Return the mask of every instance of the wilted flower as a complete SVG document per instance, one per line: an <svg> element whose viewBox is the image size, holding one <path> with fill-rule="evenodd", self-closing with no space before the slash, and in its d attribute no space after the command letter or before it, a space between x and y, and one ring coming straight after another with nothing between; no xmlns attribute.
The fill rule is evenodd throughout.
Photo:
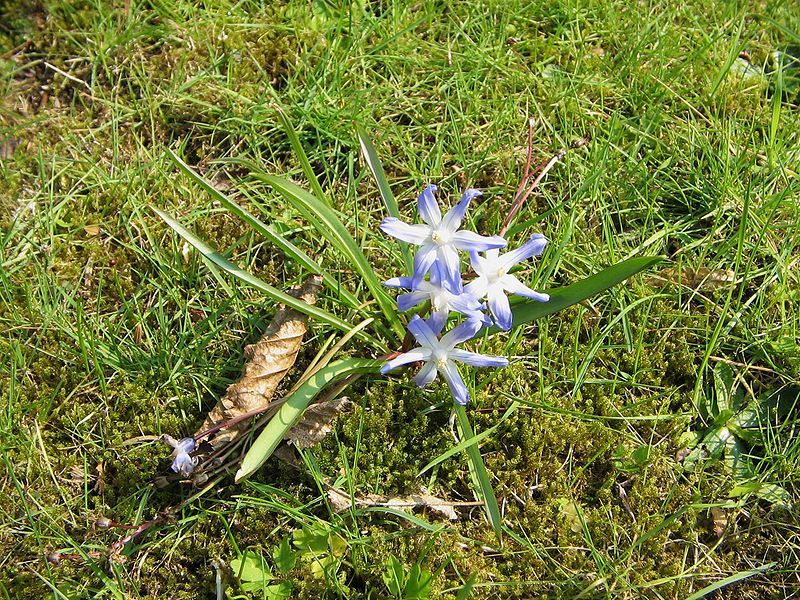
<svg viewBox="0 0 800 600"><path fill-rule="evenodd" d="M163 441L174 448L172 455L173 461L171 467L173 471L180 474L184 477L188 477L191 474L198 462L198 458L189 456L195 450L195 440L191 437L184 438L178 441L166 434L162 436Z"/></svg>
<svg viewBox="0 0 800 600"><path fill-rule="evenodd" d="M434 195L437 189L436 185L428 185L418 198L418 210L424 224L407 224L394 217L386 217L381 224L381 229L386 233L398 239L421 247L415 254L412 278L413 284L417 285L431 269L434 263L438 264L442 278L455 287L460 285L460 262L458 250L481 252L506 246L506 240L499 236L486 237L473 232L459 229L470 201L482 193L474 189L467 189L462 196L461 201L443 217Z"/></svg>
<svg viewBox="0 0 800 600"><path fill-rule="evenodd" d="M422 388L434 381L439 373L445 378L457 404L466 405L469 399L468 391L455 363L459 362L478 367L501 367L509 364L505 357L483 355L454 347L474 337L483 326L479 320L469 319L439 338L425 321L416 314L409 322L408 327L420 346L400 355L386 363L381 370L383 374L405 364L420 362L425 363L413 380Z"/></svg>
<svg viewBox="0 0 800 600"><path fill-rule="evenodd" d="M510 269L522 261L542 253L548 241L542 234L534 234L530 240L516 249L501 255L497 249L488 250L483 258L474 252L470 252L471 264L478 277L465 286L466 291L477 298L487 298L490 311L500 329L509 330L512 324L512 313L506 292L530 298L542 302L549 301L549 295L535 291L520 282L518 278L508 273Z"/></svg>

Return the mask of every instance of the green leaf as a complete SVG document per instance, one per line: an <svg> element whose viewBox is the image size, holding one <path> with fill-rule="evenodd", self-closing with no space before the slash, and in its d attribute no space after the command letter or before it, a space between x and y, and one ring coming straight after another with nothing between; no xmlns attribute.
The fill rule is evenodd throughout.
<svg viewBox="0 0 800 600"><path fill-rule="evenodd" d="M397 308L393 300L388 296L371 265L362 251L340 219L335 210L323 203L304 189L285 179L256 172L256 176L272 187L300 212L302 216L346 258L352 267L363 279L365 284L398 337L398 341L405 337L405 328L399 317Z"/></svg>
<svg viewBox="0 0 800 600"><path fill-rule="evenodd" d="M551 298L548 302L524 301L512 304L513 318L513 328L549 315L594 296L614 286L628 278L664 260L660 257L638 257L621 262L583 280L565 287L547 290ZM496 328L489 333L498 333Z"/></svg>
<svg viewBox="0 0 800 600"><path fill-rule="evenodd" d="M241 582L246 583L256 584L256 588L249 588L254 590L273 579L273 578L266 560L258 553L247 550L238 558L232 560L230 564L231 568Z"/></svg>
<svg viewBox="0 0 800 600"><path fill-rule="evenodd" d="M307 156L296 132L287 116L281 107L276 105L275 108L283 128L286 133L294 152L298 159L311 188L315 196L323 201L329 206L331 205L330 201L325 194L317 177L311 166Z"/></svg>
<svg viewBox="0 0 800 600"><path fill-rule="evenodd" d="M291 259L311 273L320 274L326 286L353 308L363 303L341 286L341 284L310 257L284 237L265 224L217 189L206 179L201 176L172 151L167 149L168 155L184 174L188 176L199 186L208 193L230 212L238 216L255 230L281 249Z"/></svg>
<svg viewBox="0 0 800 600"><path fill-rule="evenodd" d="M289 542L288 538L284 538L280 544L273 549L273 553L272 555L274 564L281 573L286 573L292 570L296 563L297 557L297 553L293 551Z"/></svg>
<svg viewBox="0 0 800 600"><path fill-rule="evenodd" d="M262 292L272 299L291 307L320 321L343 331L348 332L353 329L353 325L322 309L304 302L277 289L235 265L211 247L182 226L179 222L159 209L152 207L155 212L174 230L189 243L193 246L211 263ZM382 348L383 344L362 330L358 335L365 340Z"/></svg>
<svg viewBox="0 0 800 600"><path fill-rule="evenodd" d="M427 598L430 594L430 590L433 579L433 574L422 569L419 564L414 564L409 573L404 589L404 598L411 600L421 600Z"/></svg>
<svg viewBox="0 0 800 600"><path fill-rule="evenodd" d="M405 577L405 569L398 559L390 554L386 569L383 575L383 580L392 595L397 598L403 598L403 593Z"/></svg>
<svg viewBox="0 0 800 600"><path fill-rule="evenodd" d="M263 590L266 596L267 600L287 600L292 597L293 585L291 582L282 582L278 584L266 586Z"/></svg>
<svg viewBox="0 0 800 600"><path fill-rule="evenodd" d="M395 199L376 150L366 131L362 126L358 126L357 133L360 145L365 161L375 180L385 207L390 216L400 218L399 208L396 199ZM413 268L413 262L409 246L406 242L400 242L400 246L407 272L411 272Z"/></svg>
<svg viewBox="0 0 800 600"><path fill-rule="evenodd" d="M498 504L492 488L490 479L477 444L472 444L466 448L467 456L476 476L479 486L478 492L483 501L487 516L500 544L502 544L502 520ZM458 404L454 404L454 408L463 437L467 439L476 437L473 431L464 407Z"/></svg>
<svg viewBox="0 0 800 600"><path fill-rule="evenodd" d="M254 472L269 458L290 429L297 423L307 406L321 390L331 383L352 374L367 372L378 372L384 361L380 360L350 358L333 362L317 372L304 383L283 403L258 437L243 459L240 467L235 476L237 483Z"/></svg>

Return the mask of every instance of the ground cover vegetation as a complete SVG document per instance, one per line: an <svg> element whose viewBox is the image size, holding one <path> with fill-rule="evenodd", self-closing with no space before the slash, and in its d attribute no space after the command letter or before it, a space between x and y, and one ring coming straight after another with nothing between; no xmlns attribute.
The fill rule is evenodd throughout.
<svg viewBox="0 0 800 600"><path fill-rule="evenodd" d="M0 589L8 598L273 598L574 598L788 598L800 590L799 314L800 17L791 2L480 1L347 2L5 1L0 4ZM436 460L454 447L450 391L438 381L421 391L403 373L363 378L346 392L353 408L338 415L321 443L273 457L245 481L224 480L210 487L158 483L170 472L170 451L159 436L190 436L245 366L244 347L260 337L278 306L204 261L152 208L174 216L233 262L281 290L302 283L309 273L232 213L177 166L171 152L310 256L357 297L366 290L346 263L248 163L311 188L278 109L292 125L323 190L382 279L398 276L398 244L377 229L387 213L359 146L358 126L371 136L405 221L414 221L418 193L433 182L443 207L453 206L466 188L480 189L465 223L483 236L497 233L508 213L526 161L529 118L533 123L533 164L562 157L527 201L506 236L515 248L541 232L549 241L540 258L521 264L520 280L542 292L572 283L630 257L659 254L666 261L592 299L470 347L483 354L509 357L509 366L465 373L469 415L502 514L502 547L477 501L465 452ZM296 363L307 366L331 338L331 328L313 321ZM348 309L335 294L322 292L316 305L345 318ZM343 491L350 506L342 510L330 488ZM138 536L135 528L158 516L160 521ZM405 499L402 510L374 499Z"/></svg>

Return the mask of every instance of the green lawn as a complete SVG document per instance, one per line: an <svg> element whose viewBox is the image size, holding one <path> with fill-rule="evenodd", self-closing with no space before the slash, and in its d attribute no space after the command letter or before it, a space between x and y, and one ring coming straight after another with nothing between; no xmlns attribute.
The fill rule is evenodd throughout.
<svg viewBox="0 0 800 600"><path fill-rule="evenodd" d="M790 598L800 590L800 18L794 2L559 0L213 2L5 0L0 14L0 598L217 598L218 577L228 598L315 598L385 598L399 595L392 577L415 580L432 574L429 598ZM510 368L472 371L468 414L477 433L493 428L479 443L503 517L503 547L477 504L467 454L458 453L420 475L421 469L454 446L450 395L443 384L419 391L407 375L363 378L345 393L353 403L319 445L266 463L250 480L234 484L232 474L209 487L152 483L169 472L169 449L157 435L190 436L244 367L243 348L260 337L278 306L262 293L211 267L151 210L168 212L239 266L284 291L309 274L178 170L169 149L309 255L358 299L370 294L351 267L244 160L312 189L275 107L283 107L324 190L382 280L400 274L400 248L377 229L386 209L359 147L357 125L371 135L405 219L414 219L416 194L433 181L448 206L466 186L485 192L470 210L471 225L483 234L497 233L508 211L527 158L528 119L533 119L533 164L573 146L528 200L508 237L514 246L541 231L551 243L520 277L541 290L567 285L630 257L661 255L667 261L586 302L475 346L513 359ZM459 505L457 522L431 510L333 510L330 485L360 498L428 493ZM311 327L290 382L341 332L319 322ZM356 310L334 293L324 293L317 306L353 323L378 312L375 303ZM156 517L161 520L108 556L132 529ZM390 348L390 328L364 330ZM364 344L350 341L341 354L361 357Z"/></svg>

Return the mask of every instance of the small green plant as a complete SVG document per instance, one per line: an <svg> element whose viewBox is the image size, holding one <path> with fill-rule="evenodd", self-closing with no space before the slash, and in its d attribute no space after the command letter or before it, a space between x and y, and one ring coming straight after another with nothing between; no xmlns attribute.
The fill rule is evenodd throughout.
<svg viewBox="0 0 800 600"><path fill-rule="evenodd" d="M394 556L390 556L383 577L385 583L391 595L396 598L406 600L418 600L428 598L430 594L432 582L434 578L433 574L423 569L417 562L407 571L403 564Z"/></svg>

